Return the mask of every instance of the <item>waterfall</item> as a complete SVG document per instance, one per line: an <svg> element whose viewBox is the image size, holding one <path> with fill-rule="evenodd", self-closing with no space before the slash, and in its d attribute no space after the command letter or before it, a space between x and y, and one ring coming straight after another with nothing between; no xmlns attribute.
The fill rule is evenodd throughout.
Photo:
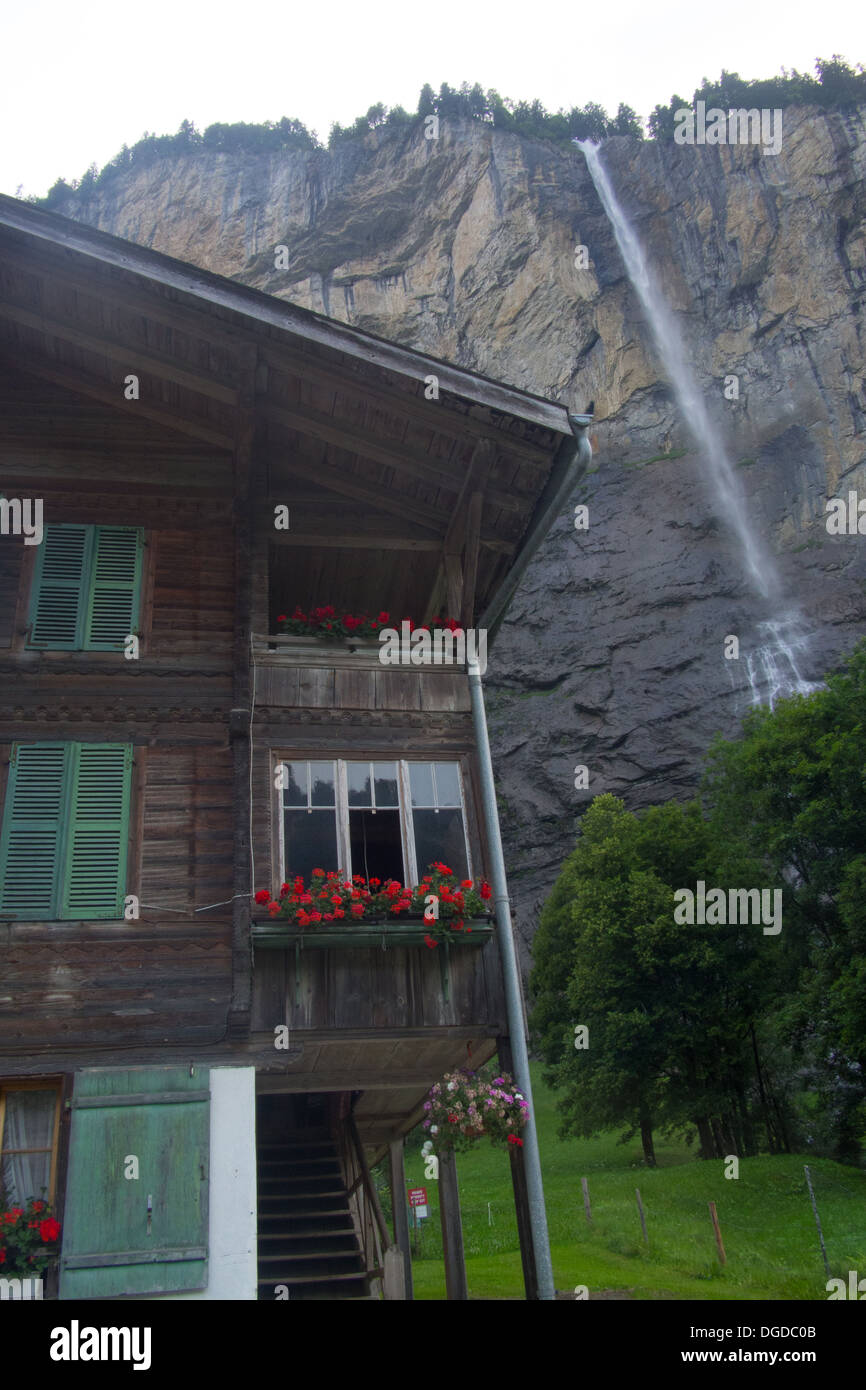
<svg viewBox="0 0 866 1390"><path fill-rule="evenodd" d="M808 640L799 614L794 610L780 614L781 584L773 557L753 528L748 512L748 505L738 477L709 414L700 387L690 367L683 337L633 228L617 198L600 157L599 147L591 141L575 141L585 156L592 179L613 230L628 276L643 305L658 353L683 418L696 443L707 476L721 509L737 536L751 587L770 604L777 617L758 625L763 641L746 659L746 670L753 704L767 702L771 708L779 697L816 688L800 676L795 652L802 650Z"/></svg>

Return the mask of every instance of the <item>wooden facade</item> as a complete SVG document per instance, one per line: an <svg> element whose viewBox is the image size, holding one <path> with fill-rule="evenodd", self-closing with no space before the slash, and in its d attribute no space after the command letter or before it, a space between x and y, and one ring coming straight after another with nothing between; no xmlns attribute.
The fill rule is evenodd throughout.
<svg viewBox="0 0 866 1390"><path fill-rule="evenodd" d="M322 604L427 620L444 609L475 627L526 548L573 437L565 410L7 198L0 200L0 492L5 499L41 499L45 526L141 534L136 657L112 650L36 647L32 600L39 547L8 527L0 539L0 804L9 816L7 782L16 749L39 745L127 745L133 751L123 892L135 915L41 919L0 908L0 1082L56 1078L66 1100L83 1069L118 1067L254 1067L259 1094L350 1096L364 1164L381 1158L418 1120L425 1091L447 1068L486 1061L507 1033L498 951L493 936L445 952L405 944L311 949L268 943L251 897L258 887L278 892L280 824L273 769L284 759L426 759L460 766L469 852L481 878L487 859L465 668L388 668L372 644L332 646L278 636L278 614ZM69 1116L61 1122L57 1200L62 1209ZM278 506L290 508L289 530L273 526ZM289 1047L275 1049L275 1028L288 1026ZM432 376L439 396L424 395Z"/></svg>

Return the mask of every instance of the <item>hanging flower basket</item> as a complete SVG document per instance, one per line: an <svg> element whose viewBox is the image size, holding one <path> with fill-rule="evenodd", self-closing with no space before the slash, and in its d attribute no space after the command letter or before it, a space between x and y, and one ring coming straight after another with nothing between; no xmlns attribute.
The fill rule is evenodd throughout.
<svg viewBox="0 0 866 1390"><path fill-rule="evenodd" d="M495 1146L509 1149L523 1145L520 1133L526 1122L529 1105L508 1074L502 1073L490 1080L473 1071L465 1069L450 1073L432 1087L424 1104L425 1116L423 1126L437 1152L467 1150L486 1137Z"/></svg>

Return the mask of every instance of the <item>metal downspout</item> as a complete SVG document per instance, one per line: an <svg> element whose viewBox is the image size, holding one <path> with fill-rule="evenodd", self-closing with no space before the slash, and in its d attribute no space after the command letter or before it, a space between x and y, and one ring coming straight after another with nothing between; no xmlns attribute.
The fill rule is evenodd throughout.
<svg viewBox="0 0 866 1390"><path fill-rule="evenodd" d="M530 1221L539 1300L555 1300L555 1291L546 1214L518 966L508 892L479 662L469 661L468 672L473 721L480 768L483 813L491 863L493 895L498 943L504 978L507 1023L514 1063L514 1080L530 1106L523 1134ZM545 525L534 528L524 565L541 543L558 510L566 501L577 479L588 465L592 455L586 432L593 416L569 416L576 439L565 468L543 510ZM504 605L494 617L500 618Z"/></svg>
<svg viewBox="0 0 866 1390"><path fill-rule="evenodd" d="M498 943L504 978L507 1024L514 1063L514 1080L529 1104L528 1118L523 1131L524 1153L533 1247L540 1300L554 1300L555 1294L532 1093L520 987L490 751L479 665L476 661L470 663L468 673L477 751L479 755L483 812L491 862L493 895Z"/></svg>

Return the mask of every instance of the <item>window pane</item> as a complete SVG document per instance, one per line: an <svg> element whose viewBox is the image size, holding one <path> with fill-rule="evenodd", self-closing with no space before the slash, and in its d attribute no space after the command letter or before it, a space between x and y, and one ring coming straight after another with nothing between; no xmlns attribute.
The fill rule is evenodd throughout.
<svg viewBox="0 0 866 1390"><path fill-rule="evenodd" d="M47 1200L50 1179L51 1153L21 1154L8 1154L4 1153L0 1162L0 1197L8 1203L22 1206L31 1198Z"/></svg>
<svg viewBox="0 0 866 1390"><path fill-rule="evenodd" d="M409 762L409 772L412 801L413 806L434 806L434 801L431 763Z"/></svg>
<svg viewBox="0 0 866 1390"><path fill-rule="evenodd" d="M370 782L370 762L349 762L346 764L347 770L348 800L349 806L357 806L368 807L372 806Z"/></svg>
<svg viewBox="0 0 866 1390"><path fill-rule="evenodd" d="M22 1090L10 1090L6 1092L6 1106L3 1136L3 1150L41 1148L50 1148L53 1140L54 1119L56 1107L56 1092L41 1089L32 1091Z"/></svg>
<svg viewBox="0 0 866 1390"><path fill-rule="evenodd" d="M457 807L461 806L458 773L458 764L453 762L438 762L434 764L436 779L437 802L440 807L446 806Z"/></svg>
<svg viewBox="0 0 866 1390"><path fill-rule="evenodd" d="M399 810L379 810L374 814L371 810L350 809L349 816L352 874L378 878L383 884L389 877L404 882L404 869L401 841Z"/></svg>
<svg viewBox="0 0 866 1390"><path fill-rule="evenodd" d="M307 803L308 774L306 762L292 762L284 764L287 770L288 783L284 790L284 806L306 807Z"/></svg>
<svg viewBox="0 0 866 1390"><path fill-rule="evenodd" d="M420 878L428 873L429 865L435 861L444 862L459 880L467 876L467 861L462 814L458 809L439 810L413 810L413 816L417 863Z"/></svg>
<svg viewBox="0 0 866 1390"><path fill-rule="evenodd" d="M311 804L315 807L335 807L334 778L334 767L333 762L310 762L310 769L312 788Z"/></svg>
<svg viewBox="0 0 866 1390"><path fill-rule="evenodd" d="M10 1090L5 1093L6 1106L3 1136L3 1153L0 1162L0 1190L7 1201L21 1205L31 1198L47 1198L50 1178L51 1155L56 1107L56 1092L52 1090L24 1091ZM43 1149L42 1153L13 1153L17 1149Z"/></svg>
<svg viewBox="0 0 866 1390"><path fill-rule="evenodd" d="M373 765L374 771L376 806L398 808L399 804L398 793L397 767L395 762L378 762Z"/></svg>
<svg viewBox="0 0 866 1390"><path fill-rule="evenodd" d="M289 810L284 813L286 878L290 880L294 875L302 875L308 882L315 867L327 871L339 869L338 858L335 811L331 810L310 811Z"/></svg>

